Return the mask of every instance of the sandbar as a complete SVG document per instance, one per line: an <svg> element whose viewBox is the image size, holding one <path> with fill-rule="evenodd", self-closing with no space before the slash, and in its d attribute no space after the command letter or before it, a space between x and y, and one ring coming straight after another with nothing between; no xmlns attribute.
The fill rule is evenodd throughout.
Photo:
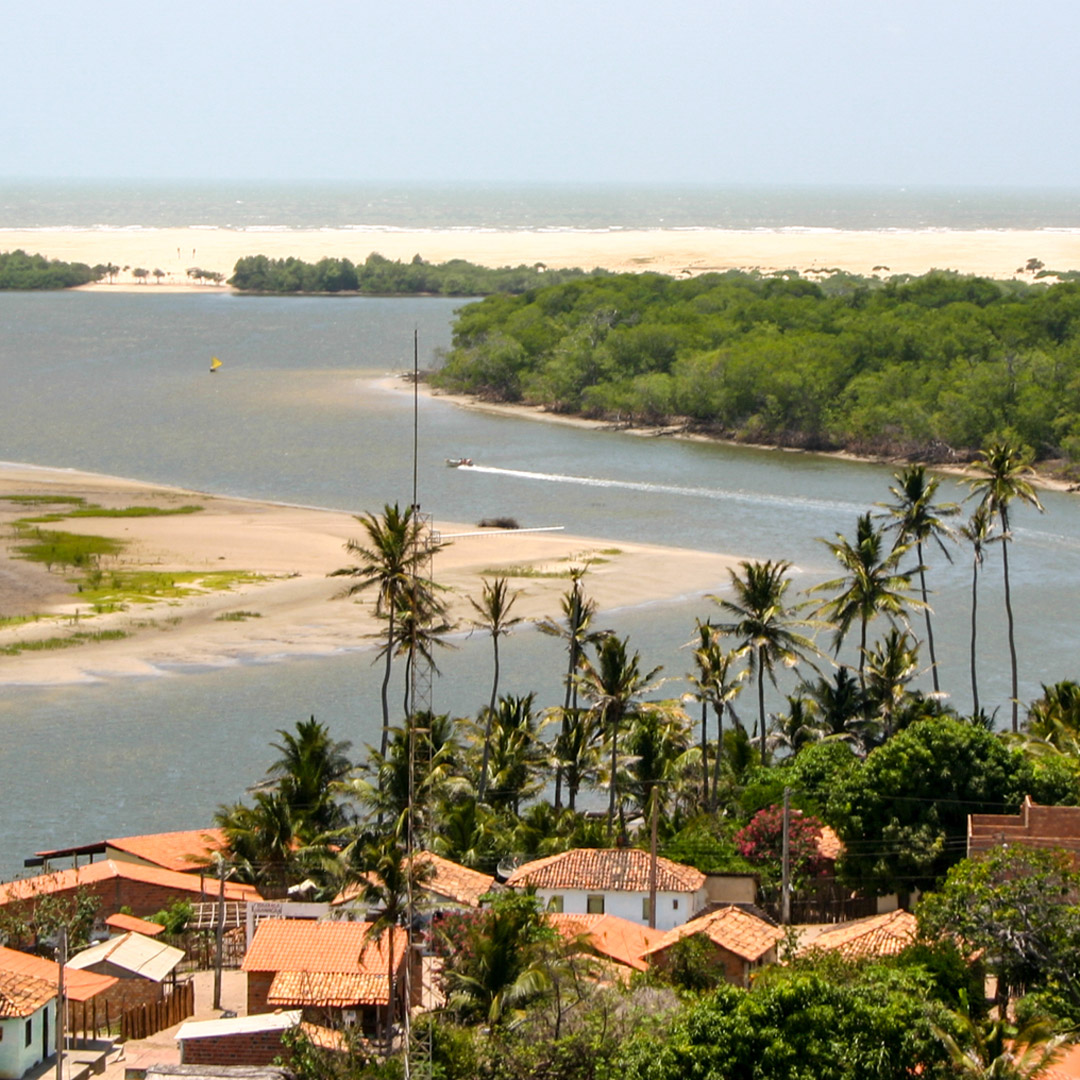
<svg viewBox="0 0 1080 1080"><path fill-rule="evenodd" d="M127 636L117 640L84 641L73 647L0 654L0 685L79 683L121 676L157 675L191 665L208 666L377 648L384 626L373 614L373 596L341 597L350 579L327 576L352 561L343 548L348 539L362 537L361 524L349 513L223 497L69 470L0 464L0 617L0 650L30 641L119 629ZM483 577L505 572L519 595L513 612L528 621L557 616L571 567L588 563L587 589L603 611L712 592L725 586L736 560L726 555L544 532L478 529L475 524L434 521L433 526L449 545L435 557L434 577L446 590L451 618L464 632L470 628L470 596L479 597ZM102 571L146 569L167 573L245 572L260 576L257 580L99 613L79 597L71 573L15 557L12 521L62 506L28 506L5 496L75 496L104 508L201 506L200 512L173 516L68 518L41 527L117 538L127 545L121 554L101 558ZM12 623L10 616L36 615L36 619Z"/></svg>
<svg viewBox="0 0 1080 1080"><path fill-rule="evenodd" d="M1080 269L1080 234L1069 230L773 230L672 229L596 231L327 229L258 231L215 228L128 229L124 230L50 229L0 230L0 252L18 249L91 265L114 263L122 269L113 282L84 286L87 291L104 292L130 289L148 293L170 290L227 291L226 287L200 284L187 276L189 267L229 275L240 257L261 254L276 258L294 256L311 262L327 256L361 262L373 251L396 260L408 260L417 254L436 264L458 257L488 267L541 263L550 268L603 268L616 272L649 270L681 277L732 269L821 271L835 268L866 275L921 274L937 267L993 277L1032 280L1030 273L1018 273L1033 258L1054 270ZM136 283L132 269L162 270L161 282Z"/></svg>

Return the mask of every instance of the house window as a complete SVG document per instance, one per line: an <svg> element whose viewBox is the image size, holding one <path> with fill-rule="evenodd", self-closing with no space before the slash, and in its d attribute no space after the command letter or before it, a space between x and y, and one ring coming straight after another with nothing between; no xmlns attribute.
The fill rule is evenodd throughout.
<svg viewBox="0 0 1080 1080"><path fill-rule="evenodd" d="M553 913L562 913L564 910L564 899L562 895L553 895L548 902L548 910Z"/></svg>
<svg viewBox="0 0 1080 1080"><path fill-rule="evenodd" d="M589 895L587 898L587 914L604 914L605 908L604 895Z"/></svg>
<svg viewBox="0 0 1080 1080"><path fill-rule="evenodd" d="M679 908L679 901L677 898L673 900L673 910L678 910Z"/></svg>
<svg viewBox="0 0 1080 1080"><path fill-rule="evenodd" d="M642 901L642 919L646 921L650 920L650 899L646 896Z"/></svg>
<svg viewBox="0 0 1080 1080"><path fill-rule="evenodd" d="M25 1024L25 1046L27 1047L31 1046L32 1040L32 1020L28 1019Z"/></svg>

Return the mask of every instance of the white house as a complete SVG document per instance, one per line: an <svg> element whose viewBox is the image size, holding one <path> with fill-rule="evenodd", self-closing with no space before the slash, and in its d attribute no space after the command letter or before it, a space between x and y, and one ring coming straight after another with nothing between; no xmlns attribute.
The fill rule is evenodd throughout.
<svg viewBox="0 0 1080 1080"><path fill-rule="evenodd" d="M55 984L31 975L15 972L0 971L0 1080L18 1080L34 1067L55 1054L55 1034L57 990Z"/></svg>
<svg viewBox="0 0 1080 1080"><path fill-rule="evenodd" d="M639 849L575 849L567 852L526 863L511 874L505 884L515 888L535 887L537 895L549 911L576 914L604 914L615 915L643 926L649 925L650 853ZM707 903L705 875L697 869L658 857L656 872L656 929L665 931L685 923L703 910Z"/></svg>

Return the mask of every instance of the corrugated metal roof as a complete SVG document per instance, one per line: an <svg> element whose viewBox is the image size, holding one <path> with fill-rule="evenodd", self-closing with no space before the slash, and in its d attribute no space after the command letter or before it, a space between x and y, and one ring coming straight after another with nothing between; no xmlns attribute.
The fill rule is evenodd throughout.
<svg viewBox="0 0 1080 1080"><path fill-rule="evenodd" d="M289 1029L300 1023L303 1010L279 1010L274 1012L201 1021L188 1021L181 1026L176 1035L177 1040L197 1039L266 1032Z"/></svg>
<svg viewBox="0 0 1080 1080"><path fill-rule="evenodd" d="M129 932L121 936L113 938L84 950L69 959L68 966L73 969L83 970L105 963L155 982L162 982L176 967L184 957L184 951L134 932Z"/></svg>

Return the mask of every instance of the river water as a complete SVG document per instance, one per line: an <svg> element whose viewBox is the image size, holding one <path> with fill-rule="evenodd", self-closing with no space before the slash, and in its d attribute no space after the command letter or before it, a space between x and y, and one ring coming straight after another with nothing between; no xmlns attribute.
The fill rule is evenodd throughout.
<svg viewBox="0 0 1080 1080"><path fill-rule="evenodd" d="M461 301L402 299L249 298L217 295L154 295L147 294L0 294L0 460L83 469L203 490L362 512L411 498L411 395L386 385L385 375L411 366L414 327L425 365L449 343L451 314ZM15 874L32 850L111 836L205 825L218 804L239 798L269 763L274 732L312 714L358 745L378 737L378 676L368 651L160 673L160 678L105 680L72 687L0 687L0 789L4 818L0 876ZM485 516L512 515L526 526L563 525L571 533L791 560L799 588L830 575L829 555L817 538L853 533L856 515L887 498L892 469L796 453L730 447L568 427L465 410L436 399L420 401L420 502L437 520L476 521ZM1073 497L1048 493L1045 517L1025 508L1016 511L1012 560L1024 701L1038 695L1040 683L1074 677L1080 633L1072 590L1080 565L1080 508ZM601 622L630 637L645 666L663 665L672 678L686 671L694 620L717 610L704 595L725 583L704 581L697 596L611 613ZM967 671L969 554L958 548L953 566L933 555L931 574L943 686L961 710L971 705ZM473 714L486 697L490 644L462 634L441 658L435 705L441 710ZM1000 555L990 554L981 592L981 694L1007 718L1008 670L1001 610ZM504 647L504 690L537 690L541 705L558 701L562 659L556 642L523 629ZM474 457L473 470L446 470L444 456ZM211 353L225 362L219 378L205 375ZM946 497L962 499L966 491L948 480Z"/></svg>

